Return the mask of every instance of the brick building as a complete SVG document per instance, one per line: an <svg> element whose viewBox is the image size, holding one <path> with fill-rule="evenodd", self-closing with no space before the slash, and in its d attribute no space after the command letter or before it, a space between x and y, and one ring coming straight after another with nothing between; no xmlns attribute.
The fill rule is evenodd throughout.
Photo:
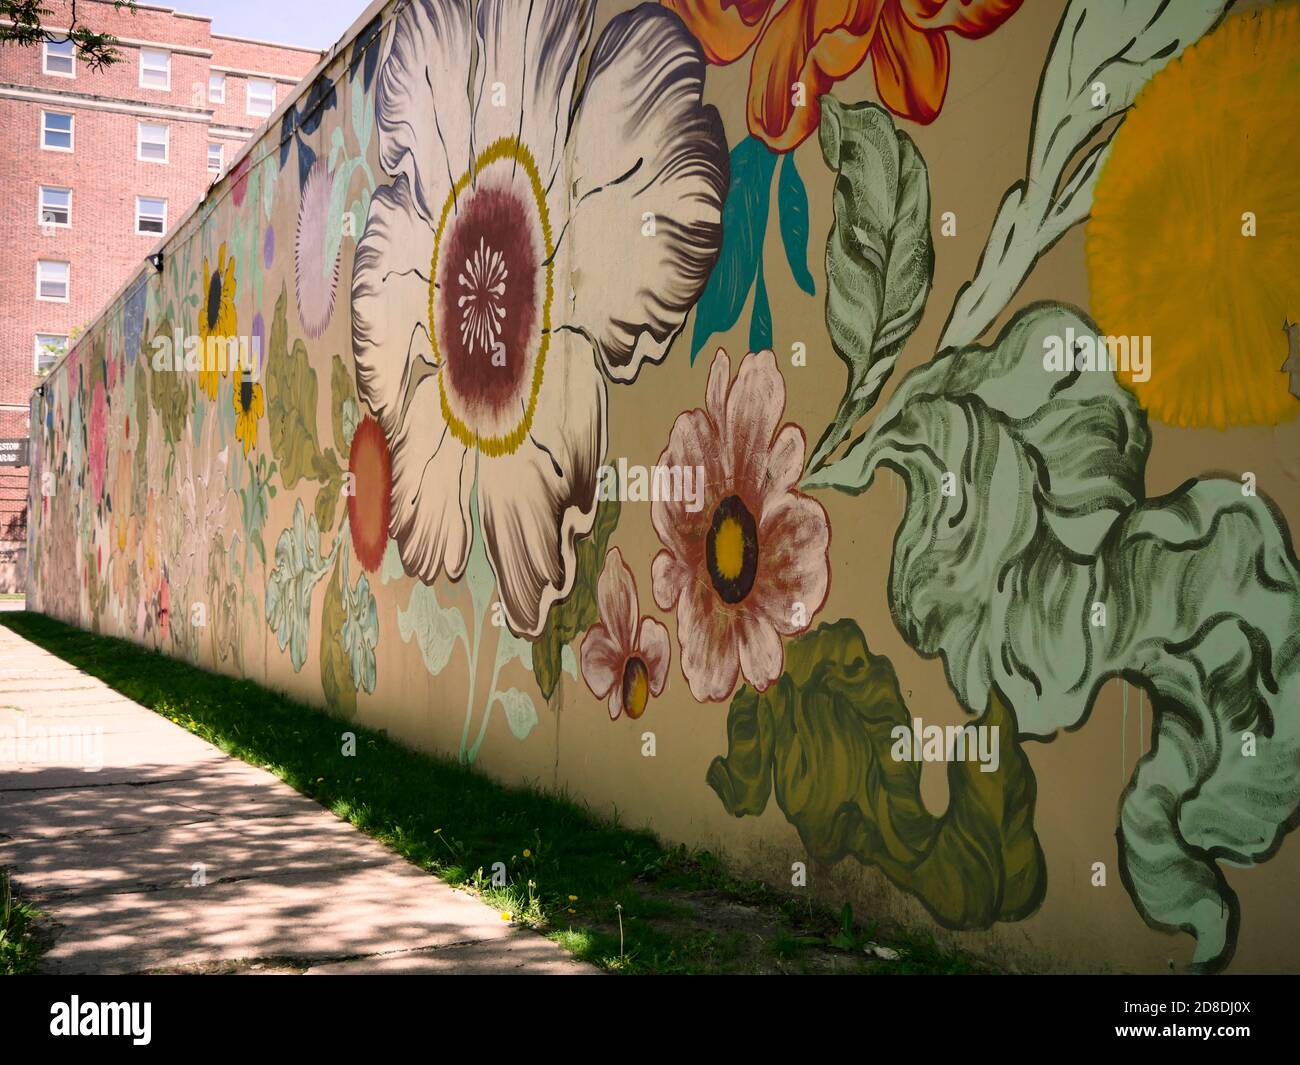
<svg viewBox="0 0 1300 1065"><path fill-rule="evenodd" d="M77 59L70 45L0 46L0 376L0 441L28 437L28 402L36 377L59 357L69 337L91 321L167 231L232 160L247 139L322 56L319 51L213 33L211 18L146 4L121 12L103 0L80 0L77 18L96 31L117 36L121 62L94 72ZM0 466L0 592L20 586L24 570L26 469ZM45 27L56 32L68 28L70 0L46 0Z"/></svg>

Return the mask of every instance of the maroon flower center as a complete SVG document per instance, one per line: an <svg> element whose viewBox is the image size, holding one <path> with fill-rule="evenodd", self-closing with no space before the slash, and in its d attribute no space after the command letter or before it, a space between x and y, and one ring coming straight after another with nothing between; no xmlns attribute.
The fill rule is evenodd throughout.
<svg viewBox="0 0 1300 1065"><path fill-rule="evenodd" d="M478 414L490 420L522 414L519 405L526 392L524 376L529 363L529 349L538 342L540 327L536 291L542 252L535 245L535 211L522 184L506 184L484 177L477 188L471 187L460 199L447 224L437 262L435 335L449 383L470 416Z"/></svg>

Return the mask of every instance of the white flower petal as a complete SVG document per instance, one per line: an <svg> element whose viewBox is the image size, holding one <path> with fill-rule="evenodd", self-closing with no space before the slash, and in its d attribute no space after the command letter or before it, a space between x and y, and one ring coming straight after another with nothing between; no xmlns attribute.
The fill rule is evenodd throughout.
<svg viewBox="0 0 1300 1065"><path fill-rule="evenodd" d="M406 571L430 584L443 572L452 580L460 578L467 560L471 534L470 501L474 477L474 460L442 421L436 376L425 378L414 391L411 408L395 438L391 438L392 466L392 507L390 527Z"/></svg>
<svg viewBox="0 0 1300 1065"><path fill-rule="evenodd" d="M435 225L455 181L469 168L471 157L469 82L472 54L470 0L412 0L401 8L382 55L376 102L381 165L391 175L405 174L410 183L417 209Z"/></svg>
<svg viewBox="0 0 1300 1065"><path fill-rule="evenodd" d="M729 180L728 152L721 119L714 108L701 103L705 63L699 46L675 13L647 4L612 18L594 49L569 144L572 199L566 257L574 269L571 298L557 298L559 319L591 337L608 374L619 381L634 380L643 361L660 362L708 280L722 243L721 212ZM651 215L655 234L643 234Z"/></svg>
<svg viewBox="0 0 1300 1065"><path fill-rule="evenodd" d="M432 365L433 355L428 333L428 284L435 233L414 207L405 175L400 175L392 186L379 186L372 199L367 224L356 252L352 284L352 339L359 396L370 406L391 441L401 421L408 364Z"/></svg>
<svg viewBox="0 0 1300 1065"><path fill-rule="evenodd" d="M552 604L571 593L575 574L575 538L589 533L594 523L598 472L606 447L606 387L590 346L581 336L565 332L552 335L531 432L514 453L499 457L480 456L479 503L486 550L498 581L502 603L510 628L521 637L539 635Z"/></svg>
<svg viewBox="0 0 1300 1065"><path fill-rule="evenodd" d="M480 54L474 96L474 150L477 154L502 137L517 137L533 155L544 188L550 187L562 157L577 68L590 36L595 0L482 0L475 19Z"/></svg>

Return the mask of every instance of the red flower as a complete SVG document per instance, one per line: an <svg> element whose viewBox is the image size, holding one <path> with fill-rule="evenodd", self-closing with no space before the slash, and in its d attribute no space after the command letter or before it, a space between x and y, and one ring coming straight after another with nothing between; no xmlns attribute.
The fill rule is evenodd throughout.
<svg viewBox="0 0 1300 1065"><path fill-rule="evenodd" d="M348 513L354 551L363 568L372 572L379 568L387 545L391 512L391 458L386 438L378 422L368 414L358 424L353 436L349 457L349 472L352 478L351 491L348 497Z"/></svg>

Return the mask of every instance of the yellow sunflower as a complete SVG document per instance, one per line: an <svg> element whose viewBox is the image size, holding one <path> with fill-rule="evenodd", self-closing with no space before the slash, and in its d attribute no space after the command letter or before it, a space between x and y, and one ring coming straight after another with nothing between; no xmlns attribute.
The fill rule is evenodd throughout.
<svg viewBox="0 0 1300 1065"><path fill-rule="evenodd" d="M203 259L203 299L199 314L199 336L202 346L199 385L211 401L216 399L220 374L224 375L229 369L228 362L214 358L216 345L209 345L209 337L227 340L237 337L237 320L235 306L237 283L234 271L235 264L233 256L227 260L225 244L221 243L216 270L211 270L208 258ZM220 349L224 353L226 349L224 345Z"/></svg>
<svg viewBox="0 0 1300 1065"><path fill-rule="evenodd" d="M236 436L242 443L245 456L256 443L258 419L264 414L264 399L262 386L254 381L251 374L244 372L233 391L232 398L233 406L236 412Z"/></svg>
<svg viewBox="0 0 1300 1065"><path fill-rule="evenodd" d="M1290 5L1232 16L1159 72L1141 92L1116 136L1098 183L1086 240L1092 308L1103 335L1151 337L1149 379L1137 380L1133 372L1116 371L1152 417L1170 424L1188 427L1277 424L1300 413L1287 365L1290 341L1283 325L1300 319L1300 282L1295 267L1295 249L1300 246L1300 128L1295 109L1300 92L1300 6Z"/></svg>

